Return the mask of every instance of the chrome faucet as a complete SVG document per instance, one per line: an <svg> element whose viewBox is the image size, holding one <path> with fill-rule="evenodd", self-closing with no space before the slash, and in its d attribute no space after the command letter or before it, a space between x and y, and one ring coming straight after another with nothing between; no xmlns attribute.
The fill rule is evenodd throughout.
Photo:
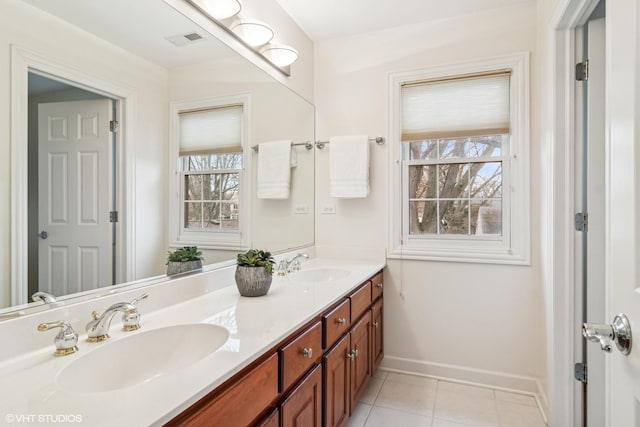
<svg viewBox="0 0 640 427"><path fill-rule="evenodd" d="M68 321L56 321L58 322L42 323L38 325L37 330L43 332L55 328L60 328L59 332L54 339L54 344L56 348L54 355L59 356L67 355L75 353L79 349L76 345L78 340L78 336Z"/></svg>
<svg viewBox="0 0 640 427"><path fill-rule="evenodd" d="M310 255L302 253L298 253L298 254L288 260L281 260L278 266L278 271L277 269L278 276L286 276L286 274L291 272L300 270L300 262L297 260L300 258L308 259Z"/></svg>
<svg viewBox="0 0 640 427"><path fill-rule="evenodd" d="M121 312L132 315L137 311L136 305L125 302L114 304L108 308L100 315L95 311L92 312L93 319L86 326L86 331L88 335L88 342L98 342L103 341L109 338L108 332L112 319L117 312Z"/></svg>
<svg viewBox="0 0 640 427"><path fill-rule="evenodd" d="M43 291L39 291L34 293L31 297L34 302L41 301L46 304L48 303L52 303L56 302L56 300L55 296L49 293Z"/></svg>

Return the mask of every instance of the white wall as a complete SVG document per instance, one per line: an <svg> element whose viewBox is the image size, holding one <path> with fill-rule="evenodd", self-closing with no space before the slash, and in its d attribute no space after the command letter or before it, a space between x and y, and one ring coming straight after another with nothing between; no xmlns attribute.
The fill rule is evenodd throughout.
<svg viewBox="0 0 640 427"><path fill-rule="evenodd" d="M532 209L532 266L509 266L389 260L385 276L385 366L537 392L536 380L544 376L545 347L540 258L539 186L541 158L539 149L531 149ZM358 133L387 136L387 79L390 72L404 71L525 51L531 52L531 147L538 146L536 4L529 3L446 20L407 26L371 33L320 42L315 45L315 102L317 110L317 135L321 140L336 135ZM331 200L328 190L328 152L317 152L316 197L319 210L326 203L336 203L337 215L317 215L316 237L319 256L354 254L365 257L384 257L387 235L388 147L372 145L371 150L371 195L365 200Z"/></svg>
<svg viewBox="0 0 640 427"><path fill-rule="evenodd" d="M0 98L0 308L9 304L11 219L10 133L11 113L11 45L33 52L45 59L101 81L110 82L116 86L128 88L135 94L134 127L134 140L125 142L134 147L135 169L132 181L136 199L136 244L137 277L146 277L161 273L164 268L166 241L165 213L166 181L165 173L167 137L168 76L165 69L141 59L21 2L10 0L0 0Z"/></svg>

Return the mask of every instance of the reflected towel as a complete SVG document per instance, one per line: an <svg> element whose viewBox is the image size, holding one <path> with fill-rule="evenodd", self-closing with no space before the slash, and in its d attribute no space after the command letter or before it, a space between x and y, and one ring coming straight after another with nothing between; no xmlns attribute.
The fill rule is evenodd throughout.
<svg viewBox="0 0 640 427"><path fill-rule="evenodd" d="M354 135L350 136L340 136L330 138L330 154L329 158L330 178L330 195L335 198L366 198L369 193L369 144L367 135Z"/></svg>
<svg viewBox="0 0 640 427"><path fill-rule="evenodd" d="M291 156L291 145L292 141L288 140L276 141L259 144L258 154L257 191L257 197L261 199L288 199L290 194Z"/></svg>

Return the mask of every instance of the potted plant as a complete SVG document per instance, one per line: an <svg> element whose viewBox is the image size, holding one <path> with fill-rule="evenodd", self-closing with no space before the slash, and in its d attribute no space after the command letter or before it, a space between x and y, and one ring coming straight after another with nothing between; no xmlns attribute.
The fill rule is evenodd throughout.
<svg viewBox="0 0 640 427"><path fill-rule="evenodd" d="M198 250L196 246L186 246L168 252L167 269L167 275L175 275L194 271L198 271L202 269L202 253Z"/></svg>
<svg viewBox="0 0 640 427"><path fill-rule="evenodd" d="M238 254L237 259L237 266L235 274L235 280L239 291L242 296L253 297L265 295L269 290L272 280L273 268L275 261L270 252L256 249L251 249L244 253Z"/></svg>

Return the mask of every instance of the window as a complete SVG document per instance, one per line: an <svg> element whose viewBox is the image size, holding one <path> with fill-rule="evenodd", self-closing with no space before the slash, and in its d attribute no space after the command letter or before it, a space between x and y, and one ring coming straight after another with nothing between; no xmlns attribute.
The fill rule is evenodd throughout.
<svg viewBox="0 0 640 427"><path fill-rule="evenodd" d="M436 260L525 264L529 262L529 232L527 55L518 56L409 73L391 75L391 128L396 140L393 150L392 183L390 187L390 257Z"/></svg>
<svg viewBox="0 0 640 427"><path fill-rule="evenodd" d="M244 141L246 122L245 111L248 99L225 98L191 103L187 102L172 104L172 126L177 127L173 131L172 151L176 165L175 178L171 189L174 201L170 218L171 245L196 244L202 248L215 249L240 249L246 246L247 236L246 199Z"/></svg>

